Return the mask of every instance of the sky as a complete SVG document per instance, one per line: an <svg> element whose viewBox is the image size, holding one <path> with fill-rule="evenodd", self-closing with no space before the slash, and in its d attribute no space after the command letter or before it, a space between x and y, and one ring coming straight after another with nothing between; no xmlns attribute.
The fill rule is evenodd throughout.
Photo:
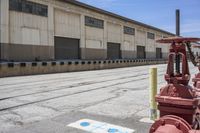
<svg viewBox="0 0 200 133"><path fill-rule="evenodd" d="M181 24L180 28L181 36L192 37L200 37L200 0L79 0L79 1L111 12L116 14L121 15L134 20L153 26L170 32L175 34L175 11L176 9L180 9Z"/></svg>

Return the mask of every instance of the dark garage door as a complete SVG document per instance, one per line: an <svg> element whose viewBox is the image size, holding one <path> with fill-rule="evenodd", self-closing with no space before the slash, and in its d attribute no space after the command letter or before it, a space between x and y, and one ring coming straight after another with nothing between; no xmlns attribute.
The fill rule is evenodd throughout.
<svg viewBox="0 0 200 133"><path fill-rule="evenodd" d="M161 59L162 57L162 49L160 48L156 48L156 57L157 59Z"/></svg>
<svg viewBox="0 0 200 133"><path fill-rule="evenodd" d="M80 51L79 48L79 39L66 38L62 37L55 37L55 59L60 59L58 60L67 59L79 59L79 54L80 56L79 51Z"/></svg>
<svg viewBox="0 0 200 133"><path fill-rule="evenodd" d="M146 46L137 46L137 58L140 59L145 59L146 58L145 47Z"/></svg>
<svg viewBox="0 0 200 133"><path fill-rule="evenodd" d="M121 58L121 54L120 45L119 43L108 43L107 46L107 58L110 59L120 59Z"/></svg>

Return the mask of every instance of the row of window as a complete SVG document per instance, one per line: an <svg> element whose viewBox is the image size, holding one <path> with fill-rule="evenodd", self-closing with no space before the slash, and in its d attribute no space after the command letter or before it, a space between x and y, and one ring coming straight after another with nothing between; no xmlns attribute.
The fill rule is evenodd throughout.
<svg viewBox="0 0 200 133"><path fill-rule="evenodd" d="M88 26L99 28L102 28L103 30L104 26L104 21L102 20L87 16L85 16L85 25ZM130 27L124 26L124 33L126 34L135 35L135 29Z"/></svg>
<svg viewBox="0 0 200 133"><path fill-rule="evenodd" d="M147 38L150 39L155 39L155 34L153 33L147 32Z"/></svg>
<svg viewBox="0 0 200 133"><path fill-rule="evenodd" d="M124 26L124 34L135 35L135 29L130 27Z"/></svg>
<svg viewBox="0 0 200 133"><path fill-rule="evenodd" d="M9 0L9 9L11 10L23 12L32 14L37 15L43 16L47 17L48 15L48 6L32 2L25 0ZM104 27L104 20L102 20L87 16L85 16L85 25L87 26L96 27L94 28L99 28L103 29ZM135 35L135 29L130 27L124 26L124 34ZM147 32L147 38L151 39L155 39L155 34L153 33Z"/></svg>
<svg viewBox="0 0 200 133"><path fill-rule="evenodd" d="M103 30L104 26L104 21L102 20L87 16L85 16L85 25L88 26L99 28L102 28ZM124 26L124 34L135 35L135 29L130 27ZM155 39L155 34L153 33L147 32L147 38L151 39Z"/></svg>
<svg viewBox="0 0 200 133"><path fill-rule="evenodd" d="M47 17L48 15L48 6L32 2L25 0L9 0L9 10L17 11L21 12L28 13L41 16Z"/></svg>
<svg viewBox="0 0 200 133"><path fill-rule="evenodd" d="M99 28L102 28L103 30L104 26L104 21L99 19L94 18L87 16L85 16L85 25L88 26Z"/></svg>

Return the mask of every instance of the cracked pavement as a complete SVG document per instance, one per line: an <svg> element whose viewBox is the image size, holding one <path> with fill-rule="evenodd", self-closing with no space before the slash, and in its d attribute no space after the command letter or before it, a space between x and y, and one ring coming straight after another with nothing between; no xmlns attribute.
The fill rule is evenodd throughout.
<svg viewBox="0 0 200 133"><path fill-rule="evenodd" d="M93 71L51 74L2 78L0 80L0 133L76 133L85 133L85 131L80 130L65 126L80 119L92 119L122 126L136 130L137 133L143 133L148 131L150 124L139 122L141 118L149 117L149 74L148 76L150 66L139 66L133 67ZM153 65L158 67L158 89L166 83L164 79L164 74L166 70L166 65ZM190 69L193 78L195 73L197 73L197 69L190 64Z"/></svg>

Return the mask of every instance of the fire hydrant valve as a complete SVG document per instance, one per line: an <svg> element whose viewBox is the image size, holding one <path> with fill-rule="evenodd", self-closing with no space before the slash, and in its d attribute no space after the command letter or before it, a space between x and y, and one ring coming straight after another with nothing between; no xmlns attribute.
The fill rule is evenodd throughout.
<svg viewBox="0 0 200 133"><path fill-rule="evenodd" d="M190 46L190 43L200 41L200 38L191 38L175 37L170 38L166 38L157 40L157 42L170 44L170 50L168 61L167 71L164 77L168 84L160 89L160 94L156 95L155 99L158 104L158 109L160 112L160 117L152 126L149 132L152 133L200 133L200 108L199 110L200 104L200 73L197 74L193 80L194 84L194 87L189 86L188 84L190 80L190 75L188 62L187 57L186 47Z"/></svg>

